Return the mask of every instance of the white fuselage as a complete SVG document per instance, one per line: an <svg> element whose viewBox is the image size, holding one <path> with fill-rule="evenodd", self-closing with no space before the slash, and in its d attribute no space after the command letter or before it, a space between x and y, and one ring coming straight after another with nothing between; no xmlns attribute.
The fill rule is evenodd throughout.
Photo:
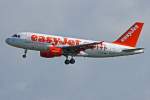
<svg viewBox="0 0 150 100"><path fill-rule="evenodd" d="M21 32L23 33L18 33L17 36L13 36L9 38L6 39L6 42L10 45L20 48L31 50L41 51L45 51L48 50L49 46L63 47L68 46L74 46L84 44L96 42L99 42L97 41L88 40L73 38L71 38L59 36L50 35L46 34L42 34L29 32ZM92 57L108 57L123 56L136 54L143 53L143 50L139 50L132 52L123 52L123 50L128 49L134 49L133 47L125 46L112 43L109 43L101 41L101 43L96 45L95 46L95 47L91 49L87 49L81 52L74 56Z"/></svg>

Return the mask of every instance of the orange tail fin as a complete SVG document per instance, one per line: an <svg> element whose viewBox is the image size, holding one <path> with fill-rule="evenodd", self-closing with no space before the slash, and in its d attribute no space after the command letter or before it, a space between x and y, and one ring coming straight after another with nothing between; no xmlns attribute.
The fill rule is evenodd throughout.
<svg viewBox="0 0 150 100"><path fill-rule="evenodd" d="M136 22L133 26L128 29L120 38L113 42L113 43L117 44L122 45L133 47L136 47L137 42L142 29L144 23L138 22Z"/></svg>

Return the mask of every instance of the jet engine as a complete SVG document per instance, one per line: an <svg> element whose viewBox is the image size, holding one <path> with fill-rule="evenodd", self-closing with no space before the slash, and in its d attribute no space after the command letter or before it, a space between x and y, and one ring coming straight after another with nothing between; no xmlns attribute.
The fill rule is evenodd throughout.
<svg viewBox="0 0 150 100"><path fill-rule="evenodd" d="M62 55L62 48L53 47L49 47L49 50L47 51L40 51L40 56L42 57L49 58L58 57Z"/></svg>

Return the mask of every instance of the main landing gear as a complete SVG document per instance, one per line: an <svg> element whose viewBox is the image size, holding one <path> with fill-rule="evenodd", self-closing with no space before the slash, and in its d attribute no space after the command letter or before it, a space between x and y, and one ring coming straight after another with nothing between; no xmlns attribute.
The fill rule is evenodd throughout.
<svg viewBox="0 0 150 100"><path fill-rule="evenodd" d="M26 58L27 50L28 49L25 49L24 53L25 54L21 56L24 58Z"/></svg>
<svg viewBox="0 0 150 100"><path fill-rule="evenodd" d="M67 65L70 64L74 64L75 62L75 60L72 56L70 60L69 61L68 56L66 56L66 59L64 63Z"/></svg>

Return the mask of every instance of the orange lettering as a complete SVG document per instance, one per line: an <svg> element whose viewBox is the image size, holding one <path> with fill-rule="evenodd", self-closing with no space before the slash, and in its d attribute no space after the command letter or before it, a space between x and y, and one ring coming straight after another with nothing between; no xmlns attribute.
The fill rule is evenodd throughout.
<svg viewBox="0 0 150 100"><path fill-rule="evenodd" d="M61 38L53 38L54 42L54 45L57 45L60 39Z"/></svg>
<svg viewBox="0 0 150 100"><path fill-rule="evenodd" d="M81 41L79 40L75 40L77 46L78 45L79 45Z"/></svg>
<svg viewBox="0 0 150 100"><path fill-rule="evenodd" d="M64 38L63 46L64 45L66 45L68 41L68 38Z"/></svg>
<svg viewBox="0 0 150 100"><path fill-rule="evenodd" d="M43 36L39 36L38 41L41 42L45 42L45 37Z"/></svg>
<svg viewBox="0 0 150 100"><path fill-rule="evenodd" d="M50 37L46 37L46 41L47 43L51 43L52 42L52 38Z"/></svg>
<svg viewBox="0 0 150 100"><path fill-rule="evenodd" d="M37 41L38 37L37 35L32 35L31 38L32 41Z"/></svg>
<svg viewBox="0 0 150 100"><path fill-rule="evenodd" d="M59 44L62 45L64 42L61 40L59 40Z"/></svg>
<svg viewBox="0 0 150 100"><path fill-rule="evenodd" d="M62 40L59 38L55 38L42 36L32 35L31 38L32 41L44 42L48 43L52 43L52 45L59 45L57 44L64 45L70 45L71 46L80 45L80 42L82 41L78 40L71 40L70 38L70 40L67 38L63 38L63 40Z"/></svg>
<svg viewBox="0 0 150 100"><path fill-rule="evenodd" d="M75 41L73 40L68 40L68 45L74 46L75 45Z"/></svg>

